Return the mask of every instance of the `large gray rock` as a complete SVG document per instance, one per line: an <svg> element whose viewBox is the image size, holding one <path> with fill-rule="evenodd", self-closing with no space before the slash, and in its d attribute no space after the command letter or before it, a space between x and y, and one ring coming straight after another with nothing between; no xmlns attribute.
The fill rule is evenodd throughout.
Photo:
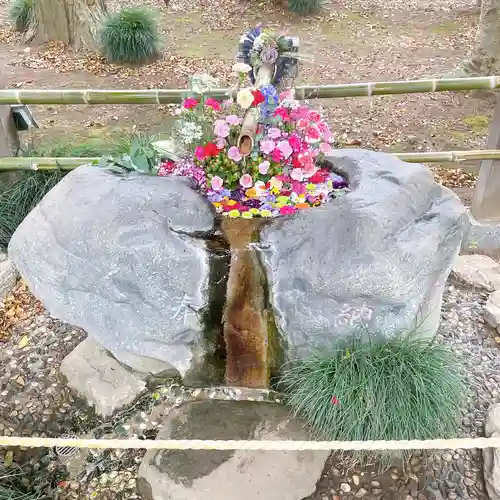
<svg viewBox="0 0 500 500"><path fill-rule="evenodd" d="M316 483L320 477L329 451L185 451L151 450L145 456L139 469L138 490L144 500L301 500L314 492ZM189 403L170 413L166 418L157 439L252 440L308 440L309 436L303 424L291 418L287 409L279 404L242 401L203 401Z"/></svg>
<svg viewBox="0 0 500 500"><path fill-rule="evenodd" d="M8 259L6 254L0 253L0 300L5 299L14 287L17 281L18 275L16 268L12 261Z"/></svg>
<svg viewBox="0 0 500 500"><path fill-rule="evenodd" d="M422 165L405 163L388 154L357 150L339 150L330 159L336 169L348 178L351 191L344 197L312 210L304 211L292 217L279 219L263 231L259 248L268 278L270 295L278 328L284 336L289 356L307 356L312 347L331 344L333 339L349 335L355 328L363 327L389 335L400 329L412 329L418 326L421 335L432 337L438 328L441 304L445 283L460 249L466 217L464 206L452 192L434 182L431 172Z"/></svg>
<svg viewBox="0 0 500 500"><path fill-rule="evenodd" d="M119 360L140 371L158 372L172 369L189 379L204 371L203 363L215 348L204 334L203 316L209 300L209 256L203 236L212 231L214 224L212 209L206 200L193 189L187 179L144 176L121 177L99 168L83 166L70 173L48 193L17 229L9 245L9 254L32 291L55 317L84 329Z"/></svg>

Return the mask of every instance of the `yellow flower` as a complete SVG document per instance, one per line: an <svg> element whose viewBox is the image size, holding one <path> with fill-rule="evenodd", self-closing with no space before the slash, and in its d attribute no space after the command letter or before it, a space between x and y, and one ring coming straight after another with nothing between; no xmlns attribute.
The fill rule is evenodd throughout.
<svg viewBox="0 0 500 500"><path fill-rule="evenodd" d="M253 95L249 89L243 89L238 92L236 102L237 100L238 105L244 109L248 109L252 104L254 100L254 96Z"/></svg>
<svg viewBox="0 0 500 500"><path fill-rule="evenodd" d="M232 210L228 212L228 216L231 218L236 218L240 217L240 213L239 210L235 209Z"/></svg>
<svg viewBox="0 0 500 500"><path fill-rule="evenodd" d="M283 205L288 203L289 201L289 197L287 196L278 196L276 200L277 202L277 204L283 204Z"/></svg>
<svg viewBox="0 0 500 500"><path fill-rule="evenodd" d="M274 195L278 195L280 191L279 188L275 187L271 187L270 190L270 194Z"/></svg>
<svg viewBox="0 0 500 500"><path fill-rule="evenodd" d="M260 211L260 215L263 217L270 217L272 216L272 212L268 210L263 209L263 210Z"/></svg>
<svg viewBox="0 0 500 500"><path fill-rule="evenodd" d="M251 208L250 211L253 215L258 215L260 214L260 210L256 208Z"/></svg>
<svg viewBox="0 0 500 500"><path fill-rule="evenodd" d="M306 189L309 190L315 190L316 185L312 183L310 183L306 185Z"/></svg>
<svg viewBox="0 0 500 500"><path fill-rule="evenodd" d="M244 211L246 212L242 212L241 217L244 219L252 219L253 217L252 213L249 211Z"/></svg>
<svg viewBox="0 0 500 500"><path fill-rule="evenodd" d="M229 200L227 203L228 206L232 206L236 204L237 202L234 200Z"/></svg>
<svg viewBox="0 0 500 500"><path fill-rule="evenodd" d="M212 202L213 206L217 208L221 206L222 204L219 202L213 202L213 204Z"/></svg>

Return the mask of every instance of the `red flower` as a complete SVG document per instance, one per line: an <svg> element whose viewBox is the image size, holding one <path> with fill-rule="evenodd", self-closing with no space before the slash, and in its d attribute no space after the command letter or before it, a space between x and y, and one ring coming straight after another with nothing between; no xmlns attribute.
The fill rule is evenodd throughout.
<svg viewBox="0 0 500 500"><path fill-rule="evenodd" d="M281 117L283 121L290 121L291 119L287 109L283 107L279 107L275 109L274 116L279 116Z"/></svg>
<svg viewBox="0 0 500 500"><path fill-rule="evenodd" d="M283 157L283 155L280 149L276 148L272 151L271 156L273 162L279 163L280 161Z"/></svg>
<svg viewBox="0 0 500 500"><path fill-rule="evenodd" d="M211 108L216 111L220 111L221 109L221 103L213 98L207 98L205 102L205 105Z"/></svg>
<svg viewBox="0 0 500 500"><path fill-rule="evenodd" d="M312 175L309 179L309 182L313 183L318 184L325 182L327 180L326 175L319 171L316 172L316 173Z"/></svg>
<svg viewBox="0 0 500 500"><path fill-rule="evenodd" d="M219 149L218 149L216 144L209 142L204 147L204 151L203 149L204 155L205 157L209 157L216 156L219 154Z"/></svg>
<svg viewBox="0 0 500 500"><path fill-rule="evenodd" d="M183 107L186 109L192 109L196 107L199 103L194 97L188 97L190 98L186 98L183 102Z"/></svg>
<svg viewBox="0 0 500 500"><path fill-rule="evenodd" d="M333 395L331 399L331 403L334 405L338 405L339 403L339 401L335 395Z"/></svg>
<svg viewBox="0 0 500 500"><path fill-rule="evenodd" d="M298 157L294 155L292 158L292 165L296 168L300 168L302 167L302 163L299 161Z"/></svg>
<svg viewBox="0 0 500 500"><path fill-rule="evenodd" d="M260 90L251 90L251 92L254 98L254 100L252 104L253 106L257 106L265 101L265 97L264 96Z"/></svg>

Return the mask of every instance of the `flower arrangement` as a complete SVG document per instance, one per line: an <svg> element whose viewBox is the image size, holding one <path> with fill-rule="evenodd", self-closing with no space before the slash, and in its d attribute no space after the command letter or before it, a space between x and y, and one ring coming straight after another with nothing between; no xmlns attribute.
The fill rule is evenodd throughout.
<svg viewBox="0 0 500 500"><path fill-rule="evenodd" d="M187 96L182 103L179 113L180 119L175 131L175 142L189 152L180 160L166 159L160 165L157 175L182 175L192 177L219 214L233 218L271 217L290 214L323 204L331 197L343 194L347 187L345 179L325 167L321 167L324 156L331 153L335 138L319 112L295 100L291 90L279 93L272 84L259 89L245 88L237 91L235 99L231 98L221 102L201 94ZM244 156L238 145L245 113L254 113L258 121L251 153ZM247 67L238 62L234 68L239 73L248 71Z"/></svg>
<svg viewBox="0 0 500 500"><path fill-rule="evenodd" d="M273 84L260 80L260 88L241 88L242 81L261 64L271 67L282 57L290 42L288 37L275 36L256 28L251 46L247 51L253 67L241 60L232 67L239 77L238 86L222 100L214 99L210 93L216 88L217 82L207 75L196 75L190 80L191 92L186 95L177 113L179 117L173 129L171 140L139 145L121 159L104 159L104 164L118 172L138 170L163 176L173 175L190 177L213 205L217 213L232 218L273 217L292 214L321 205L330 198L342 195L348 190L345 179L328 168L324 158L330 154L335 143L334 136L320 113L295 99L293 90L281 91Z"/></svg>

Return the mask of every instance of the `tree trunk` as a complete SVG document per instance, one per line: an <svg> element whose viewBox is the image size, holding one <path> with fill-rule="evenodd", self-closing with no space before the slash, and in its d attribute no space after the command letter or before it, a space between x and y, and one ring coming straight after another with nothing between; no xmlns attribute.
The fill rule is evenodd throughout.
<svg viewBox="0 0 500 500"><path fill-rule="evenodd" d="M50 40L59 41L71 46L76 50L87 50L95 52L99 51L98 40L98 31L102 20L106 13L106 8L104 0L33 0L33 16L30 27L25 35L25 41L37 44L42 44Z"/></svg>
<svg viewBox="0 0 500 500"><path fill-rule="evenodd" d="M471 56L460 65L456 73L460 73L460 76L485 76L497 74L500 68L500 0L482 0L480 18L473 49Z"/></svg>

